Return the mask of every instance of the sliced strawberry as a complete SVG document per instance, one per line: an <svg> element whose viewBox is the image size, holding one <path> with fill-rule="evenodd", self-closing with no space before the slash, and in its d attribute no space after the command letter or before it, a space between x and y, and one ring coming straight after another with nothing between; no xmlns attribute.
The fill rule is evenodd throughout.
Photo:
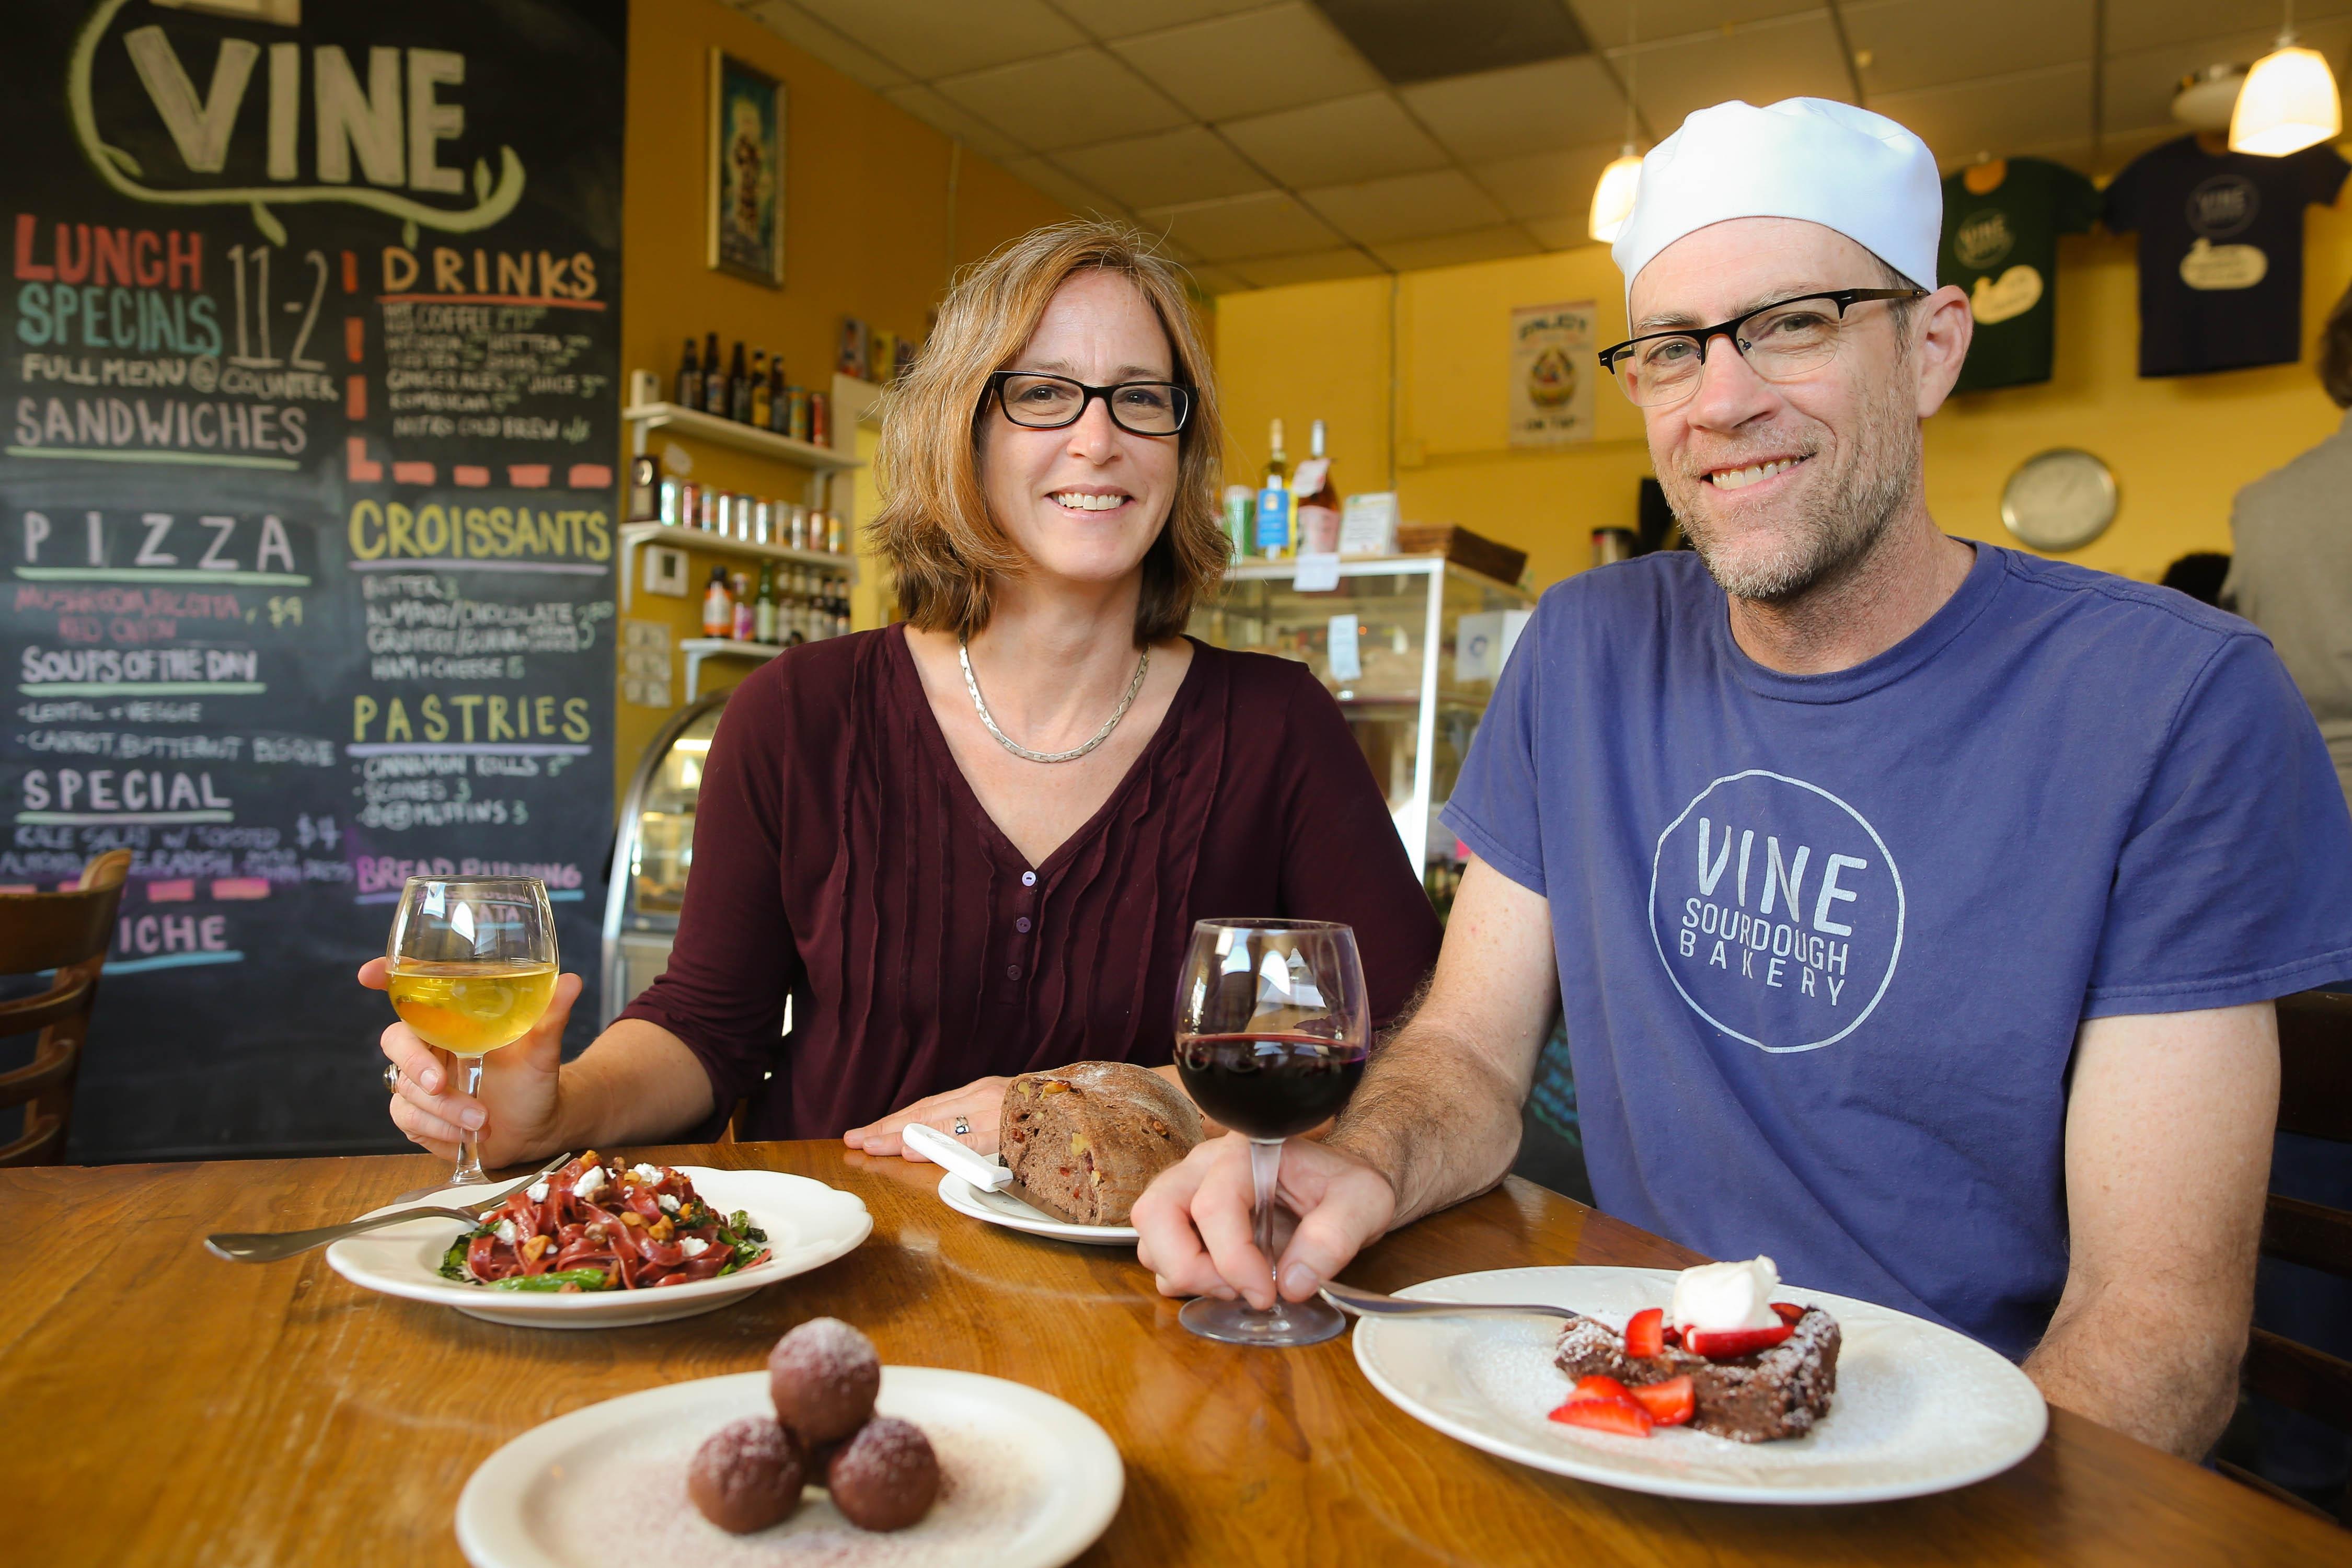
<svg viewBox="0 0 2352 1568"><path fill-rule="evenodd" d="M1664 1345L1678 1348L1683 1345L1683 1331L1679 1325L1669 1323L1664 1326L1662 1332L1662 1341Z"/></svg>
<svg viewBox="0 0 2352 1568"><path fill-rule="evenodd" d="M1692 1418L1695 1409L1695 1391L1692 1378L1685 1374L1661 1383L1635 1387L1628 1391L1630 1395L1648 1415L1656 1426L1670 1426L1684 1425Z"/></svg>
<svg viewBox="0 0 2352 1568"><path fill-rule="evenodd" d="M1664 1310L1657 1307L1637 1311L1627 1321L1623 1335L1625 1353L1633 1359L1648 1359L1659 1355L1664 1348Z"/></svg>
<svg viewBox="0 0 2352 1568"><path fill-rule="evenodd" d="M1648 1437L1654 1424L1648 1413L1630 1397L1598 1399L1571 1399L1549 1414L1551 1420L1624 1436Z"/></svg>
<svg viewBox="0 0 2352 1568"><path fill-rule="evenodd" d="M1791 1338L1793 1325L1784 1322L1766 1328L1716 1331L1686 1330L1684 1346L1692 1353L1714 1360L1737 1359L1769 1348Z"/></svg>
<svg viewBox="0 0 2352 1568"><path fill-rule="evenodd" d="M1569 1397L1570 1402L1597 1399L1624 1399L1629 1397L1629 1390L1621 1381L1602 1374L1591 1374L1580 1379Z"/></svg>
<svg viewBox="0 0 2352 1568"><path fill-rule="evenodd" d="M1792 1326L1798 1322L1807 1309L1797 1304L1786 1302L1772 1302L1771 1309L1785 1322Z"/></svg>

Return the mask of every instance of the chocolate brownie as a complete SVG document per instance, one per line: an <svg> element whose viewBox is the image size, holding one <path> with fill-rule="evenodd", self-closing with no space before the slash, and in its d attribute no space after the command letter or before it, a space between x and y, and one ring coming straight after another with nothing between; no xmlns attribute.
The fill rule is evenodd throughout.
<svg viewBox="0 0 2352 1568"><path fill-rule="evenodd" d="M1562 1328L1555 1363L1571 1380L1598 1373L1633 1387L1686 1374L1693 1379L1695 1411L1690 1426L1696 1430L1743 1442L1760 1442L1804 1435L1827 1413L1835 1391L1836 1365L1842 1337L1836 1320L1819 1308L1806 1308L1789 1339L1762 1352L1716 1362L1669 1344L1656 1357L1634 1358L1626 1354L1622 1335L1596 1320L1580 1317Z"/></svg>
<svg viewBox="0 0 2352 1568"><path fill-rule="evenodd" d="M1020 1075L1007 1088L1001 1118L1000 1149L1006 1164L1034 1200L1072 1223L1097 1226L1126 1226L1135 1201L1158 1173L1181 1160L1202 1139L1199 1113L1189 1099L1165 1079L1143 1068L1122 1062L1083 1062L1049 1071Z"/></svg>

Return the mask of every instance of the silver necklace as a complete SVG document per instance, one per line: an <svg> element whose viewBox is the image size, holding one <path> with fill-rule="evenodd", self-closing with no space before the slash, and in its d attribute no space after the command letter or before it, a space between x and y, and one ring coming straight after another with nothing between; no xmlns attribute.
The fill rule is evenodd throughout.
<svg viewBox="0 0 2352 1568"><path fill-rule="evenodd" d="M960 639L959 655L965 683L982 722L999 743L1013 754L1033 763L1054 763L1072 762L1087 756L1107 740L1127 713L1140 689L1149 668L1149 650L1146 647L1129 687L1114 712L1092 738L1075 749L1050 754L1031 750L1012 740L994 721L983 699L969 658L968 643Z"/></svg>

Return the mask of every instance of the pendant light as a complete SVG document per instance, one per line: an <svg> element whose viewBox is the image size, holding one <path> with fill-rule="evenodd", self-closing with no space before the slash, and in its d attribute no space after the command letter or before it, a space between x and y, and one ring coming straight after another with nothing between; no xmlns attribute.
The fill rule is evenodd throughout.
<svg viewBox="0 0 2352 1568"><path fill-rule="evenodd" d="M2253 65L2235 102L2228 142L2232 152L2281 157L2338 136L2343 126L2337 86L2324 57L2315 50L2294 46L2292 26L2292 0L2288 0L2284 23L2276 49Z"/></svg>
<svg viewBox="0 0 2352 1568"><path fill-rule="evenodd" d="M1634 144L1635 115L1634 82L1638 72L1638 56L1632 51L1635 34L1633 7L1629 5L1626 95L1627 104L1626 135L1619 156L1605 166L1596 188L1590 211L1589 234L1595 242L1612 244L1631 216L1635 202L1642 163Z"/></svg>

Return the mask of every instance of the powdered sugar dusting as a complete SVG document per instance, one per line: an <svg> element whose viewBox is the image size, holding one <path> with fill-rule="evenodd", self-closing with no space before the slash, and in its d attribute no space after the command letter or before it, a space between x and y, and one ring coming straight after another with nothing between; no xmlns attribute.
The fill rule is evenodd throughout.
<svg viewBox="0 0 2352 1568"><path fill-rule="evenodd" d="M929 1419L919 1421L942 1469L940 1497L926 1519L903 1531L879 1535L848 1524L820 1489L808 1489L800 1510L782 1524L751 1535L734 1536L704 1520L687 1496L686 1469L708 1430L667 1426L573 1456L536 1487L526 1509L533 1534L554 1556L582 1568L598 1564L644 1568L934 1568L942 1561L981 1562L1020 1538L1049 1494L1049 1480L1024 1454L978 1426Z"/></svg>

